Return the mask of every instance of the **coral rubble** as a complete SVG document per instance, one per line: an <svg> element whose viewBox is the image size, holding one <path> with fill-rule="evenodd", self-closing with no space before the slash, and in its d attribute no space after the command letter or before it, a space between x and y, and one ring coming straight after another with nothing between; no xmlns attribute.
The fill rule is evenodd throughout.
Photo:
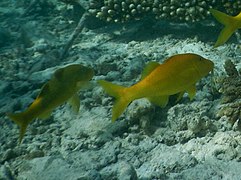
<svg viewBox="0 0 241 180"><path fill-rule="evenodd" d="M227 76L221 77L217 80L220 85L219 92L221 92L222 96L220 108L218 115L219 116L227 116L229 120L232 125L236 123L239 130L241 130L241 92L241 76L240 74L235 67L235 66L231 60L227 60L225 63L224 67L227 74Z"/></svg>

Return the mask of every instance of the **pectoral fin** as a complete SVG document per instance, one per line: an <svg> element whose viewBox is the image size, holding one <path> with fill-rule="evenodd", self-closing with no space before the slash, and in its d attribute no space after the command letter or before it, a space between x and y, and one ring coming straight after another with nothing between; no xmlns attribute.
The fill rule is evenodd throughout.
<svg viewBox="0 0 241 180"><path fill-rule="evenodd" d="M183 96L185 92L186 91L181 91L183 92L178 92L180 93L176 94L177 98L175 102L176 103L181 100L181 99Z"/></svg>
<svg viewBox="0 0 241 180"><path fill-rule="evenodd" d="M77 90L81 90L79 89L83 90L87 89L91 87L91 83L87 81L80 81L76 83L76 86Z"/></svg>
<svg viewBox="0 0 241 180"><path fill-rule="evenodd" d="M78 94L73 95L71 98L70 98L68 102L71 106L74 112L77 113L78 113L80 105L80 102Z"/></svg>
<svg viewBox="0 0 241 180"><path fill-rule="evenodd" d="M169 100L169 96L151 96L153 97L148 97L148 100L152 103L156 105L161 107L162 108L166 106Z"/></svg>
<svg viewBox="0 0 241 180"><path fill-rule="evenodd" d="M47 111L43 113L38 116L39 119L43 120L47 119L51 116L52 110L48 111Z"/></svg>
<svg viewBox="0 0 241 180"><path fill-rule="evenodd" d="M190 100L194 100L193 99L196 93L196 88L195 84L193 85L189 88L186 90L190 99Z"/></svg>

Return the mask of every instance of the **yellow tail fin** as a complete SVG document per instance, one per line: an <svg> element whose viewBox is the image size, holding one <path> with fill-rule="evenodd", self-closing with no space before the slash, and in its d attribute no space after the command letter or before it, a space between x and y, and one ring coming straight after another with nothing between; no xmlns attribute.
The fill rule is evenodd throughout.
<svg viewBox="0 0 241 180"><path fill-rule="evenodd" d="M217 47L225 43L235 31L239 28L238 25L237 19L235 19L235 17L230 16L226 14L214 9L210 9L211 14L221 23L225 26L221 32L220 33L218 39L215 44L214 47Z"/></svg>
<svg viewBox="0 0 241 180"><path fill-rule="evenodd" d="M112 122L114 122L124 111L128 105L132 100L126 97L126 95L123 90L127 88L125 87L113 84L109 82L103 80L99 80L98 82L109 95L115 97L116 99L116 100L113 106L112 111Z"/></svg>
<svg viewBox="0 0 241 180"><path fill-rule="evenodd" d="M30 122L26 120L24 114L25 113L16 113L14 114L7 114L8 117L17 124L20 128L19 143L19 144L21 143L26 131L27 127L29 123Z"/></svg>

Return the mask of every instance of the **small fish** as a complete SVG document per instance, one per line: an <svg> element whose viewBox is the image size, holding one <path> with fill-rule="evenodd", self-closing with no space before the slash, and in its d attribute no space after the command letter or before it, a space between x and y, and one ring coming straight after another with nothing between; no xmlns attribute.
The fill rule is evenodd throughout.
<svg viewBox="0 0 241 180"><path fill-rule="evenodd" d="M215 44L214 47L217 47L224 44L231 36L237 29L241 28L241 12L236 16L230 16L224 13L214 9L210 9L211 14L221 23L225 26L221 32L220 33L218 39Z"/></svg>
<svg viewBox="0 0 241 180"><path fill-rule="evenodd" d="M189 93L190 100L195 96L196 90L195 84L203 77L207 75L211 70L212 72L214 66L213 62L200 56L196 54L186 53L188 54L183 54L175 55L166 60L161 64L152 61L147 64L142 74L141 79L139 82L130 87L125 87L118 85L113 84L104 80L99 80L98 82L108 94L116 98L112 111L112 123L123 113L125 109L133 100L142 98L146 98L152 103L157 105L161 107L165 107L168 102L170 94L171 95L177 94L177 101L180 100L185 92Z"/></svg>
<svg viewBox="0 0 241 180"><path fill-rule="evenodd" d="M18 113L10 113L6 115L12 120L18 125L19 125L20 129L19 143L21 143L25 133L28 125L35 119L37 118L41 119L45 119L49 117L54 109L68 101L77 113L80 105L79 99L77 94L80 88L81 88L87 84L89 80L93 77L94 73L92 69L85 67L79 64L74 64L63 68L58 69L54 74L52 78L43 86L38 96L33 102L25 111Z"/></svg>

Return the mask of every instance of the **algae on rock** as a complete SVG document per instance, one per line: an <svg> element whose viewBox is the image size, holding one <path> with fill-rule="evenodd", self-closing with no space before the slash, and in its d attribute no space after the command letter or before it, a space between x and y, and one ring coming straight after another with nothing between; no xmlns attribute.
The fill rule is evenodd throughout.
<svg viewBox="0 0 241 180"><path fill-rule="evenodd" d="M234 64L231 60L227 60L224 66L227 76L222 76L218 78L219 87L218 91L222 93L222 95L220 107L218 114L219 117L224 116L226 116L229 120L229 121L232 125L236 124L237 128L241 131L241 75L236 68Z"/></svg>

